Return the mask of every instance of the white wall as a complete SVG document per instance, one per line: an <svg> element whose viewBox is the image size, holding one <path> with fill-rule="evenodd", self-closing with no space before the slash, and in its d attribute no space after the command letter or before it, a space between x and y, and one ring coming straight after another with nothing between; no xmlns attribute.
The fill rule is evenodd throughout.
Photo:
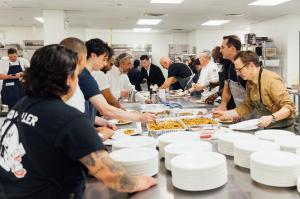
<svg viewBox="0 0 300 199"><path fill-rule="evenodd" d="M266 36L273 39L278 51L278 57L279 57L282 69L282 74L283 78L288 86L299 83L299 42L300 20L300 15L287 15L272 19L255 24L251 24L251 32L255 33L258 36Z"/></svg>

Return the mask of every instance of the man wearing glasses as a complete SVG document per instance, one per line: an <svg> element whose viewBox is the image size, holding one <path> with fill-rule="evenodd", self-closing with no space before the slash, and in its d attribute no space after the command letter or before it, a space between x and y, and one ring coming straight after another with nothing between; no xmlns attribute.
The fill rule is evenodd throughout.
<svg viewBox="0 0 300 199"><path fill-rule="evenodd" d="M221 47L221 52L223 56L224 59L227 59L231 61L226 66L225 64L223 73L224 77L224 88L222 94L222 100L220 106L215 110L223 110L223 111L235 108L237 106L242 103L243 100L245 95L246 81L238 77L236 71L235 72L234 59L236 55L237 55L241 48L241 42L239 38L235 35L228 35L230 36L225 36L223 37L223 41Z"/></svg>
<svg viewBox="0 0 300 199"><path fill-rule="evenodd" d="M233 118L244 117L250 114L253 109L256 114L256 118L259 118L258 124L260 127L274 129L272 128L288 130L294 132L294 124L295 106L290 97L283 81L280 76L273 72L259 67L259 58L253 51L242 51L237 54L234 62L236 71L239 76L245 80L248 80L247 84L246 95L243 103L233 110L227 111L214 111L220 117L229 117Z"/></svg>

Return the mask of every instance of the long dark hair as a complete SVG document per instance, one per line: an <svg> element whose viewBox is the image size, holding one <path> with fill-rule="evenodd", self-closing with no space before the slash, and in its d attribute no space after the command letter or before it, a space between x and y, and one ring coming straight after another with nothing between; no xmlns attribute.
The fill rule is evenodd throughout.
<svg viewBox="0 0 300 199"><path fill-rule="evenodd" d="M49 45L36 50L31 59L30 67L25 70L23 80L23 84L25 89L25 93L29 96L40 97L59 97L68 93L69 87L67 84L67 78L69 74L74 74L76 68L77 60L77 53L74 52L62 46L57 44L52 44L54 45Z"/></svg>

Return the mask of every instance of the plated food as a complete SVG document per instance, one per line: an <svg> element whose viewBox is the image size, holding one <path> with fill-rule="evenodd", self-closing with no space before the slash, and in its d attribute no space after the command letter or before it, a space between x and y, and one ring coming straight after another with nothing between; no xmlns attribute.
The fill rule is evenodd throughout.
<svg viewBox="0 0 300 199"><path fill-rule="evenodd" d="M163 120L161 121L157 121L148 123L147 125L148 131L167 130L178 129L184 129L184 126L180 121L176 120Z"/></svg>
<svg viewBox="0 0 300 199"><path fill-rule="evenodd" d="M131 121L126 120L122 120L112 119L114 120L109 120L109 122L115 125L126 125L131 123Z"/></svg>
<svg viewBox="0 0 300 199"><path fill-rule="evenodd" d="M180 117L185 116L202 116L206 114L207 112L207 110L205 109L180 109L176 110L176 115Z"/></svg>
<svg viewBox="0 0 300 199"><path fill-rule="evenodd" d="M197 118L183 118L181 119L184 124L189 127L191 127L203 125L216 125L219 123L213 119L203 117L199 117Z"/></svg>
<svg viewBox="0 0 300 199"><path fill-rule="evenodd" d="M218 121L221 123L226 124L230 124L234 123L234 122L233 118L223 118Z"/></svg>

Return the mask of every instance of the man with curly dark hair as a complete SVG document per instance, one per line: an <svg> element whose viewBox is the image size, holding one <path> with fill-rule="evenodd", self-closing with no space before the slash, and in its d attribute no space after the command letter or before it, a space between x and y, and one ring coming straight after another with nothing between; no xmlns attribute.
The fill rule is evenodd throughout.
<svg viewBox="0 0 300 199"><path fill-rule="evenodd" d="M40 48L34 54L31 60L31 67L24 72L24 85L27 96L18 102L9 113L1 129L0 140L0 180L7 198L22 199L64 199L69 198L82 199L85 187L85 168L97 179L102 181L107 187L122 192L134 192L146 189L156 184L154 178L143 176L131 176L117 163L110 158L104 147L102 142L88 118L81 112L65 103L74 93L77 86L78 77L78 70L77 63L78 57L76 53L62 46L54 44Z"/></svg>

